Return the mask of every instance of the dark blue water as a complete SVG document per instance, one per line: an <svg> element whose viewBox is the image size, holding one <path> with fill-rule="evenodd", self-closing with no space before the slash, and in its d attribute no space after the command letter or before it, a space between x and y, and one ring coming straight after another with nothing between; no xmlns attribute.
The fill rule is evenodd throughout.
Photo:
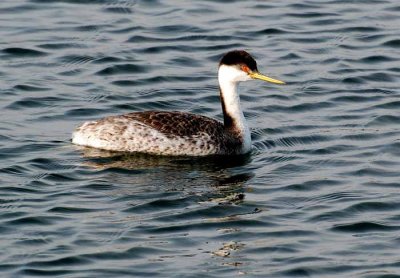
<svg viewBox="0 0 400 278"><path fill-rule="evenodd" d="M394 0L346 1L239 1L19 0L2 0L0 7L0 277L233 277L400 277L400 3ZM288 82L285 87L249 81L241 86L241 96L246 116L252 129L253 151L249 156L226 159L162 158L134 155L111 156L107 153L78 148L70 143L71 132L81 122L110 115L151 109L187 111L221 119L216 73L221 54L233 49L245 49L255 56L262 72Z"/></svg>

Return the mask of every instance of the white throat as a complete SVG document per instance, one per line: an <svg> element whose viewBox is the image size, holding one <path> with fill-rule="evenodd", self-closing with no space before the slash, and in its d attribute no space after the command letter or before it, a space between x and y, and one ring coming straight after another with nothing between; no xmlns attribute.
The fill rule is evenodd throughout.
<svg viewBox="0 0 400 278"><path fill-rule="evenodd" d="M223 117L229 116L233 121L232 123L235 131L237 131L243 142L242 153L250 152L251 146L251 138L250 131L242 111L240 101L239 95L237 91L238 82L242 81L246 81L251 79L247 74L240 70L234 67L224 65L220 65L218 73L218 78L221 94L221 101L223 101L223 106L225 109L224 113L227 113Z"/></svg>

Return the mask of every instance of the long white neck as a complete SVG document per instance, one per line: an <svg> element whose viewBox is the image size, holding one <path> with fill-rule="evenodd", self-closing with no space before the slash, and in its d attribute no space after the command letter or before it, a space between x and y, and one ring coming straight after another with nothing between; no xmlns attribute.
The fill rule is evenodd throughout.
<svg viewBox="0 0 400 278"><path fill-rule="evenodd" d="M237 76L237 69L227 66L221 65L219 69L218 76L223 113L224 113L224 124L225 128L239 136L243 143L242 152L244 153L248 152L251 148L251 138L250 131L241 108L240 100L239 95L237 91L237 86L239 81L246 81L242 76Z"/></svg>

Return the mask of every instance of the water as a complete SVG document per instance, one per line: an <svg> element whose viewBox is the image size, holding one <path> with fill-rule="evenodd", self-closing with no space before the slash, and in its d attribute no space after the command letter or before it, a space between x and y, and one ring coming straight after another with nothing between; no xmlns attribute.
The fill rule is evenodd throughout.
<svg viewBox="0 0 400 278"><path fill-rule="evenodd" d="M2 277L132 277L136 276L167 277L400 277L400 192L400 75L399 2L394 0L346 1L150 1L2 0L0 6L0 114L0 272ZM217 64L222 54L233 49L245 49L255 56L262 72L287 82L286 87L259 82L241 84L241 98L249 124L252 128L253 150L250 156L224 159L161 158L135 155L111 157L107 153L81 149L70 144L71 131L81 122L110 115L151 109L188 111L221 119L216 74Z"/></svg>

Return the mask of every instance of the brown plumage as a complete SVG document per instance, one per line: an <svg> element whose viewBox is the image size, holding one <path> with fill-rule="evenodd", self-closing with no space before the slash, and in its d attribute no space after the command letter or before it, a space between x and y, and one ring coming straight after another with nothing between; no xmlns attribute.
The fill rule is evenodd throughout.
<svg viewBox="0 0 400 278"><path fill-rule="evenodd" d="M205 132L211 135L215 135L223 132L224 126L220 122L204 116L176 111L147 111L143 112L136 112L123 115L121 116L141 122L144 124L157 130L169 137L172 136L193 136L201 132Z"/></svg>

